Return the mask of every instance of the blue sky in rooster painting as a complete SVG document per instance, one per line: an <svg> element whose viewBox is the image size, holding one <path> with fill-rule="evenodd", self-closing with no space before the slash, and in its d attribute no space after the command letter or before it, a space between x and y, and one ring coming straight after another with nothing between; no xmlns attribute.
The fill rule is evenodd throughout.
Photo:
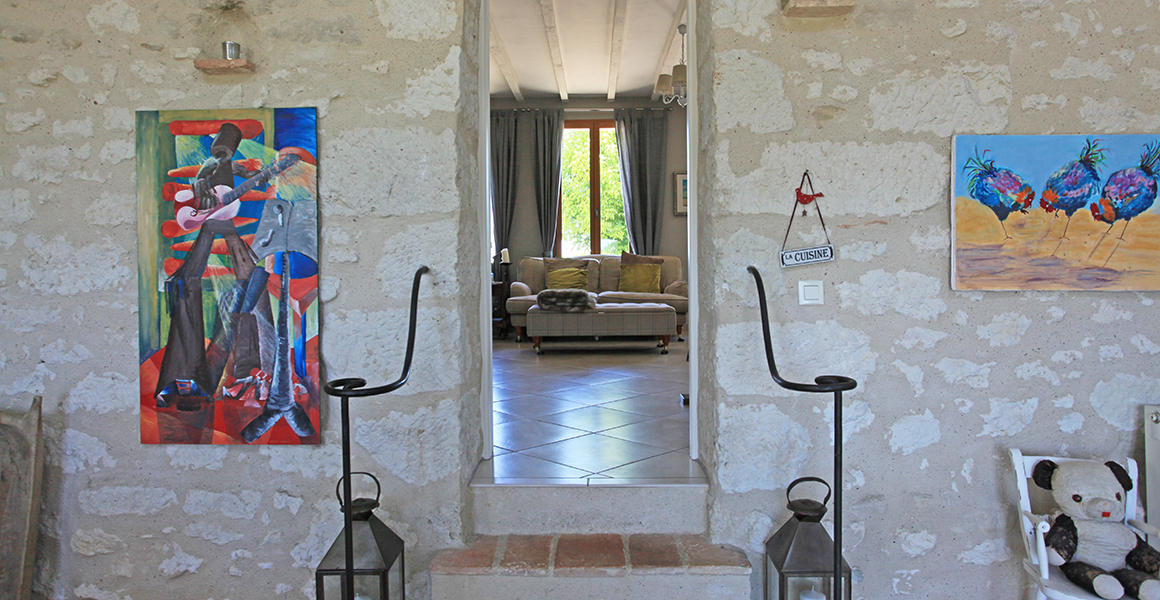
<svg viewBox="0 0 1160 600"><path fill-rule="evenodd" d="M986 160L995 160L996 165L1019 174L1030 184L1036 193L1035 207L1039 206L1040 193L1049 177L1063 165L1076 159L1088 140L1098 140L1100 147L1104 149L1104 161L1100 168L1101 184L1114 172L1127 167L1138 167L1146 145L1160 142L1160 135L959 135L954 137L954 197L969 197L964 167L968 160L987 150Z"/></svg>
<svg viewBox="0 0 1160 600"><path fill-rule="evenodd" d="M1160 211L1160 134L1094 135L959 135L952 141L952 267L955 290L1030 290L1035 289L1160 290Z"/></svg>

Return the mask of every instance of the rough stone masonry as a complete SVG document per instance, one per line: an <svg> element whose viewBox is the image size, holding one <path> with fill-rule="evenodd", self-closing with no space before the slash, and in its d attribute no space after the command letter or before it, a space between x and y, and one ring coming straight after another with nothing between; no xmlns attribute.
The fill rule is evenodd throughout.
<svg viewBox="0 0 1160 600"><path fill-rule="evenodd" d="M949 289L950 135L957 133L1152 133L1160 129L1160 3L1156 0L858 0L855 12L841 21L786 21L775 0L705 0L694 3L699 130L700 451L711 480L710 537L745 548L756 564L764 540L786 517L783 486L802 473L830 477L832 406L777 389L765 375L750 263L761 268L773 295L781 371L794 379L813 378L815 365L860 381L846 400L846 557L856 570L856 597L1016 598L1024 589L1005 448L1081 456L1142 458L1141 405L1160 396L1154 365L1160 346L1155 293L954 292ZM332 490L340 469L336 419L324 417L323 445L311 448L165 447L138 444L136 299L135 259L134 110L316 105L319 110L323 360L331 376L387 373L400 363L409 272L428 264L416 361L423 373L389 401L355 404L355 460L384 480L382 517L407 540L410 596L428 597L426 566L435 550L465 544L473 533L467 483L481 450L479 297L479 121L479 4L473 0L11 1L0 10L0 111L5 115L0 160L0 407L22 409L35 393L45 396L48 453L35 595L56 600L312 598L312 568L342 526ZM822 192L838 260L781 272L776 263L793 188L806 167ZM193 69L194 58L213 55L223 39L237 39L257 65L256 74L207 76ZM789 293L796 277L826 281L829 304L799 308ZM824 243L825 231L796 226L791 248Z"/></svg>

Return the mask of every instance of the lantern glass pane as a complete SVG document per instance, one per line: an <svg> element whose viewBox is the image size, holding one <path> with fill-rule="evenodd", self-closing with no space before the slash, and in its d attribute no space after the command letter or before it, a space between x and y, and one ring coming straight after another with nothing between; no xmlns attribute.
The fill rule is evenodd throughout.
<svg viewBox="0 0 1160 600"><path fill-rule="evenodd" d="M388 591L390 600L401 600L405 598L404 589L403 561L400 556L400 559L396 559L388 571Z"/></svg>
<svg viewBox="0 0 1160 600"><path fill-rule="evenodd" d="M780 591L779 584L780 578L777 568L768 554L765 554L764 580L766 588L765 593L765 600L781 600L779 592Z"/></svg>
<svg viewBox="0 0 1160 600"><path fill-rule="evenodd" d="M356 574L354 578L355 582L355 600L388 600L379 592L382 579L379 575L362 575ZM343 596L341 591L342 575L328 576L323 578L323 597L318 600L343 600ZM401 595L396 596L392 594L389 599L403 598ZM392 580L394 575L392 572Z"/></svg>
<svg viewBox="0 0 1160 600"><path fill-rule="evenodd" d="M831 584L833 577L806 577L788 576L787 581L787 590L786 597L778 600L808 600L815 597L808 594L811 590L820 593L827 600L834 600ZM848 600L851 596L850 581L849 577L843 577L843 597ZM806 597L802 597L803 593L807 593Z"/></svg>

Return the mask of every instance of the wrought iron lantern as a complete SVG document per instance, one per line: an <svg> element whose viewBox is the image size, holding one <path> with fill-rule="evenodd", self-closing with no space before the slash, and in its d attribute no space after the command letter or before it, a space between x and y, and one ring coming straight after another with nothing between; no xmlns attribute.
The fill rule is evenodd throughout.
<svg viewBox="0 0 1160 600"><path fill-rule="evenodd" d="M354 472L371 477L375 482L377 490L375 499L357 498L347 506L339 489L345 476L336 486L336 493L344 511L351 510L351 518L349 529L344 529L324 556L316 570L316 596L318 600L329 598L354 598L358 600L399 600L405 598L405 561L403 540L372 513L378 507L381 488L378 480L372 474L364 472ZM349 531L353 555L354 594L346 592L346 536Z"/></svg>
<svg viewBox="0 0 1160 600"><path fill-rule="evenodd" d="M802 477L792 482L786 490L789 510L793 512L793 517L766 542L764 575L765 599L770 600L837 600L833 584L835 545L821 522L832 491L828 483L818 477ZM827 493L823 502L807 498L790 500L789 495L794 487L803 482L817 482L826 485ZM849 566L842 558L840 594L846 600L851 599L852 574Z"/></svg>

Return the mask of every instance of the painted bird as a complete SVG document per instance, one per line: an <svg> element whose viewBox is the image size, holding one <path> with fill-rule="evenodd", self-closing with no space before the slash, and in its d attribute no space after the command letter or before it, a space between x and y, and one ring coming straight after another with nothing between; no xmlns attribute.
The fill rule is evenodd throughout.
<svg viewBox="0 0 1160 600"><path fill-rule="evenodd" d="M1103 233L1089 257L1093 256L1099 245L1110 232L1116 221L1125 220L1125 225L1118 239L1122 242L1128 225L1131 219L1137 217L1152 206L1157 196L1157 165L1160 160L1160 142L1146 145L1138 167L1130 167L1117 171L1110 176L1104 186L1099 200L1089 206L1095 219L1109 224L1109 229ZM1109 253L1108 260L1112 257Z"/></svg>
<svg viewBox="0 0 1160 600"><path fill-rule="evenodd" d="M993 160L985 160L987 150L966 162L963 171L969 173L967 187L969 195L993 211L999 220L1006 239L1011 239L1005 228L1004 222L1011 213L1016 211L1026 214L1034 199L1034 191L1019 175L1007 169L995 167Z"/></svg>
<svg viewBox="0 0 1160 600"><path fill-rule="evenodd" d="M1061 239L1065 239L1072 215L1089 204L1100 192L1100 180L1098 169L1105 159L1105 149L1099 147L1100 140L1088 139L1078 158L1064 165L1049 177L1041 195L1040 206L1049 214L1055 213L1055 219L1061 211L1068 218ZM1051 225L1047 226L1049 233Z"/></svg>

